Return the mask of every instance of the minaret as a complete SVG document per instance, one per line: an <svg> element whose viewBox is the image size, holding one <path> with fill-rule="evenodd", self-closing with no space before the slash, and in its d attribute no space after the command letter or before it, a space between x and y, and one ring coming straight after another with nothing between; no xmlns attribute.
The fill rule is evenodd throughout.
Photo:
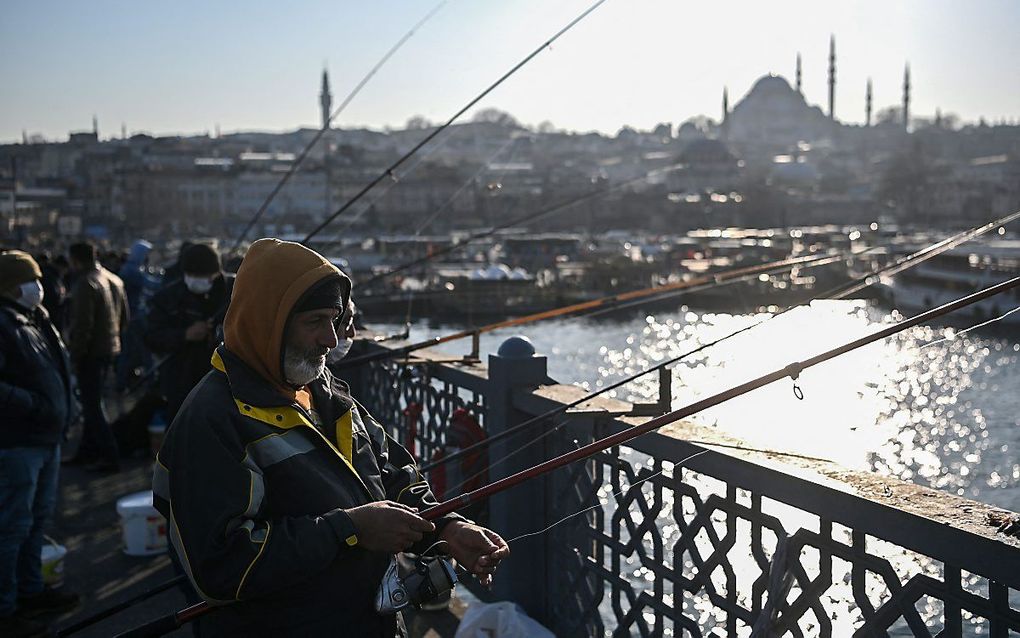
<svg viewBox="0 0 1020 638"><path fill-rule="evenodd" d="M942 128L942 117L941 108L937 107L936 111L934 124L935 128L940 129Z"/></svg>
<svg viewBox="0 0 1020 638"><path fill-rule="evenodd" d="M324 69L322 75L322 80L320 96L321 118L322 123L321 127L325 129L329 127L331 111L332 99L329 82L328 71Z"/></svg>
<svg viewBox="0 0 1020 638"><path fill-rule="evenodd" d="M867 81L865 110L866 112L866 120L865 124L868 128L871 126L872 112L872 82L869 77Z"/></svg>
<svg viewBox="0 0 1020 638"><path fill-rule="evenodd" d="M802 67L801 54L798 52L796 60L796 74L795 72L796 89L797 93L802 95Z"/></svg>
<svg viewBox="0 0 1020 638"><path fill-rule="evenodd" d="M835 84L836 82L835 51L834 35L830 35L830 47L829 60L828 79L829 101L829 119L834 121Z"/></svg>
<svg viewBox="0 0 1020 638"><path fill-rule="evenodd" d="M97 117L94 113L92 120L93 128L93 133L96 137L98 141L98 122Z"/></svg>
<svg viewBox="0 0 1020 638"><path fill-rule="evenodd" d="M121 138L123 139L127 139L127 134L126 123L122 122L121 129Z"/></svg>
<svg viewBox="0 0 1020 638"><path fill-rule="evenodd" d="M728 117L729 113L728 100L728 91L727 87L724 87L722 101L722 124L726 124Z"/></svg>
<svg viewBox="0 0 1020 638"><path fill-rule="evenodd" d="M910 103L910 91L911 87L910 82L910 68L908 62L905 67L903 90L903 125L905 130L909 129Z"/></svg>

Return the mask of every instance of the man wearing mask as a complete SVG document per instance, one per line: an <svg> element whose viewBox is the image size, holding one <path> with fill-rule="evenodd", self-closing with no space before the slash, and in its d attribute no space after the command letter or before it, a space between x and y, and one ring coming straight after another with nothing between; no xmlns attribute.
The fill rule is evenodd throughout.
<svg viewBox="0 0 1020 638"><path fill-rule="evenodd" d="M212 357L212 369L193 390L168 430L153 471L154 504L168 520L169 539L196 591L216 609L200 619L202 635L272 636L299 635L308 638L345 635L392 637L400 630L397 615L376 613L373 599L394 554L411 549L419 553L440 540L461 565L487 584L509 547L497 534L453 514L428 522L417 513L437 503L410 455L352 398L346 385L326 369L327 354L338 345L338 330L354 335L344 311L349 308L351 281L323 257L299 244L264 238L252 244L239 269L224 326L224 342Z"/></svg>
<svg viewBox="0 0 1020 638"><path fill-rule="evenodd" d="M129 319L129 312L124 286L120 278L98 263L96 249L90 242L71 244L68 253L74 280L72 284L68 333L71 358L78 379L83 411L83 434L77 455L70 463L84 463L91 471L112 472L119 470L119 457L115 438L102 408L102 397L109 369L122 350L122 336L126 331Z"/></svg>
<svg viewBox="0 0 1020 638"><path fill-rule="evenodd" d="M160 367L159 377L161 389L167 402L167 421L171 422L187 395L209 369L209 361L215 347L220 341L218 331L226 311L234 279L233 275L223 274L219 254L209 244L198 243L187 246L179 261L183 276L163 287L151 300L145 342L159 356L167 357Z"/></svg>
<svg viewBox="0 0 1020 638"><path fill-rule="evenodd" d="M31 619L43 613L68 611L78 603L77 595L44 587L41 569L41 553L44 529L52 515L56 501L61 439L75 409L67 352L41 303L43 298L42 273L37 263L27 253L14 250L0 253L0 409L5 417L0 422L0 637L49 636L46 626Z"/></svg>

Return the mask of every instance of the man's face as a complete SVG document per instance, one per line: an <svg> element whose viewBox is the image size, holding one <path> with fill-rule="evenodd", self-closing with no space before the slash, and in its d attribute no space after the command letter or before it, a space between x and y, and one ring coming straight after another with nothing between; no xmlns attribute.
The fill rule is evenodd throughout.
<svg viewBox="0 0 1020 638"><path fill-rule="evenodd" d="M327 353L338 344L337 323L340 314L337 309L317 309L294 314L289 323L285 337L284 370L286 381L294 385L303 386L318 377L325 368Z"/></svg>

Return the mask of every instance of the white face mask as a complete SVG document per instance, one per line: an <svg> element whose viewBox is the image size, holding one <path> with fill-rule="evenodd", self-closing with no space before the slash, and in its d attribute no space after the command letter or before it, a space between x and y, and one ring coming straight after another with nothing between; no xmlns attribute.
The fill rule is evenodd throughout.
<svg viewBox="0 0 1020 638"><path fill-rule="evenodd" d="M211 279L204 277L195 277L184 274L184 280L185 284L189 291L196 294L204 294L209 292L213 286L213 282Z"/></svg>
<svg viewBox="0 0 1020 638"><path fill-rule="evenodd" d="M33 310L41 304L44 296L44 292L39 280L33 280L19 285L20 295L17 300L19 304L29 310Z"/></svg>
<svg viewBox="0 0 1020 638"><path fill-rule="evenodd" d="M338 344L327 354L327 363L332 364L337 362L344 358L349 352L353 344L353 340L348 338L338 339Z"/></svg>

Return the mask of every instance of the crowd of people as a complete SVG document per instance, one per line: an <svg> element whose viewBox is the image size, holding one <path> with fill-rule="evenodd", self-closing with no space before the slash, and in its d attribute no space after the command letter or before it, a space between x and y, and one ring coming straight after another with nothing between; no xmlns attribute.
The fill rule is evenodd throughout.
<svg viewBox="0 0 1020 638"><path fill-rule="evenodd" d="M214 245L199 242L182 245L177 261L162 273L147 262L153 246L139 240L125 256L99 252L93 243L76 243L58 257L7 250L0 253L0 400L6 416L0 430L0 636L48 636L38 615L74 608L79 596L42 583L40 553L43 532L55 508L60 463L80 465L92 473L116 473L133 440L127 435L162 411L170 425L154 466L154 504L169 521L170 555L188 579L193 597L215 604L217 611L199 623L211 635L279 635L299 628L307 635L336 635L358 627L356 635L393 636L402 631L397 615L375 613L372 602L394 554L442 545L465 569L486 583L509 550L499 535L454 514L429 522L417 514L437 502L412 458L350 394L349 387L325 365L346 353L355 334L350 279L323 257L299 244L267 239L254 242L234 275L225 271ZM102 398L112 390L141 395L118 427L107 420ZM80 420L81 434L75 453L60 459L70 426Z"/></svg>
<svg viewBox="0 0 1020 638"><path fill-rule="evenodd" d="M0 252L0 402L5 413L0 433L0 636L44 635L45 626L33 618L46 613L66 611L78 603L76 594L43 586L40 558L44 530L55 510L60 465L80 465L92 473L119 472L123 456L133 452L140 437L123 427L118 432L108 418L103 399L112 393L140 389L139 413L122 416L122 423L143 429L155 411L164 410L168 423L191 388L205 373L226 308L233 276L222 272L219 254L210 243L185 243L177 261L165 272L147 262L153 245L140 239L125 256L113 251L101 252L90 242L73 243L60 255L7 250ZM71 425L80 424L80 437L68 441ZM76 448L72 454L61 455L67 447Z"/></svg>

